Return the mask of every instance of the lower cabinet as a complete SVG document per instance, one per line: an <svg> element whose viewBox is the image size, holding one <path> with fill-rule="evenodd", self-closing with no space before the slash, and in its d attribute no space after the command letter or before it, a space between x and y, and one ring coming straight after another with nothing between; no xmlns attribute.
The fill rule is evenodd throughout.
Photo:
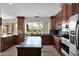
<svg viewBox="0 0 79 59"><path fill-rule="evenodd" d="M15 36L10 36L2 38L1 39L1 52L2 52L14 45L14 41L13 37Z"/></svg>
<svg viewBox="0 0 79 59"><path fill-rule="evenodd" d="M77 13L79 13L79 3L73 3L72 5L72 9L73 11L72 10L73 15Z"/></svg>
<svg viewBox="0 0 79 59"><path fill-rule="evenodd" d="M22 43L24 40L23 34L18 34L20 35L14 35L5 37L1 37L0 42L1 40L0 46L0 50L1 48L0 52L2 52L13 46L13 45Z"/></svg>
<svg viewBox="0 0 79 59"><path fill-rule="evenodd" d="M54 37L54 45L57 50L60 54L62 54L61 49L61 41L59 37Z"/></svg>
<svg viewBox="0 0 79 59"><path fill-rule="evenodd" d="M33 47L28 48L30 47L27 48L26 46L25 48L21 47L19 48L17 48L17 52L18 56L41 56L41 48L38 47L34 48L36 47L31 48Z"/></svg>
<svg viewBox="0 0 79 59"><path fill-rule="evenodd" d="M14 35L15 43L17 45L23 42L24 40L24 35L22 34L17 34L19 35Z"/></svg>
<svg viewBox="0 0 79 59"><path fill-rule="evenodd" d="M61 55L62 55L61 48L61 40L60 39L62 38L54 36L46 34L44 35L42 35L42 41L43 45L50 45L54 46Z"/></svg>
<svg viewBox="0 0 79 59"><path fill-rule="evenodd" d="M54 41L53 43L53 39L52 36L48 34L44 34L43 36L42 34L42 44L45 45L53 45Z"/></svg>

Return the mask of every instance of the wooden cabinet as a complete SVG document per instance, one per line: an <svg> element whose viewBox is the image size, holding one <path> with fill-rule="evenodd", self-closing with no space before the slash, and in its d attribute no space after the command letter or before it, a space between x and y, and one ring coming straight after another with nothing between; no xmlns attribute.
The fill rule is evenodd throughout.
<svg viewBox="0 0 79 59"><path fill-rule="evenodd" d="M21 16L19 16L17 17L18 21L18 35L17 40L17 44L19 44L24 41L24 32L25 28L24 30L25 26L24 28L25 24L25 20L24 22L25 17Z"/></svg>
<svg viewBox="0 0 79 59"><path fill-rule="evenodd" d="M64 22L68 20L68 7L66 3L64 5L63 3L62 10L62 14L63 12L62 17L62 21Z"/></svg>
<svg viewBox="0 0 79 59"><path fill-rule="evenodd" d="M24 31L24 21L25 17L21 16L16 17L18 18L18 28L19 32L20 32Z"/></svg>
<svg viewBox="0 0 79 59"><path fill-rule="evenodd" d="M17 48L17 52L18 56L41 56L42 43L42 40L40 36L37 37L35 36L31 37L28 37L27 40L26 40L21 44L16 47ZM36 42L38 44L33 43ZM31 38L31 39L30 40L30 38ZM30 42L32 43L29 43ZM28 44L27 45L27 43L28 43Z"/></svg>
<svg viewBox="0 0 79 59"><path fill-rule="evenodd" d="M14 36L15 42L15 44L19 44L23 42L24 40L24 35L22 34L18 34L20 35L16 35Z"/></svg>
<svg viewBox="0 0 79 59"><path fill-rule="evenodd" d="M62 54L61 51L61 42L59 37L55 37L54 35L54 45L57 50L60 54Z"/></svg>
<svg viewBox="0 0 79 59"><path fill-rule="evenodd" d="M51 17L51 27L52 29L56 29L56 28L58 25L59 24L62 22L66 22L70 19L68 18L75 14L79 12L79 3L64 3L62 4L61 5L61 9L62 7L61 11L59 11L56 15Z"/></svg>
<svg viewBox="0 0 79 59"><path fill-rule="evenodd" d="M79 12L79 3L72 3L72 5L73 15Z"/></svg>
<svg viewBox="0 0 79 59"><path fill-rule="evenodd" d="M56 18L57 17L53 16L51 18L51 29L54 30L56 29Z"/></svg>
<svg viewBox="0 0 79 59"><path fill-rule="evenodd" d="M57 12L56 19L56 23L61 23L62 21L62 9L58 14Z"/></svg>
<svg viewBox="0 0 79 59"><path fill-rule="evenodd" d="M55 25L56 26L58 26L56 25L62 22L66 22L70 19L68 18L75 14L79 12L79 3L64 3L62 4L61 5L61 9L62 7L61 11L59 11L56 15L51 17L51 27L52 29L56 29ZM53 20L52 21L52 19L53 19ZM54 21L54 19L55 19L55 20Z"/></svg>
<svg viewBox="0 0 79 59"><path fill-rule="evenodd" d="M63 21L66 21L70 19L68 18L75 14L79 12L79 3L66 3L62 4L62 6L63 18L62 17Z"/></svg>
<svg viewBox="0 0 79 59"><path fill-rule="evenodd" d="M56 16L56 26L60 21L59 16L59 12Z"/></svg>
<svg viewBox="0 0 79 59"><path fill-rule="evenodd" d="M23 40L24 37L20 34L21 35L16 35L4 37L1 37L0 42L0 50L1 48L0 52L2 52L6 50L16 44L19 44L24 41Z"/></svg>
<svg viewBox="0 0 79 59"><path fill-rule="evenodd" d="M56 19L56 24L58 27L58 23L59 25L62 21L62 9L58 14L57 12Z"/></svg>
<svg viewBox="0 0 79 59"><path fill-rule="evenodd" d="M59 13L58 12L56 16L52 16L51 19L51 28L52 30L56 30L57 29L56 25L57 27L62 21L62 9Z"/></svg>
<svg viewBox="0 0 79 59"><path fill-rule="evenodd" d="M14 41L13 37L15 36L10 36L2 38L1 39L1 52L4 51L14 45Z"/></svg>
<svg viewBox="0 0 79 59"><path fill-rule="evenodd" d="M34 48L30 47L19 47L21 48L17 48L17 52L18 56L41 56L41 48L37 47L32 47Z"/></svg>
<svg viewBox="0 0 79 59"><path fill-rule="evenodd" d="M72 7L72 3L68 3L67 5L68 9L68 20L70 16L71 17L73 15L72 11L73 13Z"/></svg>
<svg viewBox="0 0 79 59"><path fill-rule="evenodd" d="M52 36L51 36L47 34L43 35L42 36L42 41L43 45L53 45L54 43Z"/></svg>

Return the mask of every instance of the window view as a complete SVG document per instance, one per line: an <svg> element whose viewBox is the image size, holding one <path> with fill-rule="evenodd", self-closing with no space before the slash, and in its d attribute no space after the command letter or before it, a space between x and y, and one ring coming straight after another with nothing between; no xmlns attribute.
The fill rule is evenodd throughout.
<svg viewBox="0 0 79 59"><path fill-rule="evenodd" d="M43 26L41 22L29 22L31 23L27 23L26 26L27 30L26 28L26 35L40 35L42 32Z"/></svg>
<svg viewBox="0 0 79 59"><path fill-rule="evenodd" d="M3 33L6 34L12 34L12 25L4 25L3 28Z"/></svg>
<svg viewBox="0 0 79 59"><path fill-rule="evenodd" d="M15 23L11 23L13 24L8 24L0 26L0 33L3 34L16 34L17 32L17 24Z"/></svg>
<svg viewBox="0 0 79 59"><path fill-rule="evenodd" d="M7 30L8 29L6 25L4 26L3 27L3 33L7 34L8 33Z"/></svg>

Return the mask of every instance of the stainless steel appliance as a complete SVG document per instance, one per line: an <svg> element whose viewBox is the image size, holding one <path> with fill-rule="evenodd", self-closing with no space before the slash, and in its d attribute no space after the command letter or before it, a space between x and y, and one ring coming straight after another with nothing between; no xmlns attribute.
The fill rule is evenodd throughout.
<svg viewBox="0 0 79 59"><path fill-rule="evenodd" d="M77 14L76 14L69 18L69 31L70 29L69 34L70 41L69 48L69 55L78 56L79 56L79 13Z"/></svg>
<svg viewBox="0 0 79 59"><path fill-rule="evenodd" d="M69 38L69 22L63 22L62 24L61 37L61 41L62 53L67 56L69 55L69 41L70 43Z"/></svg>

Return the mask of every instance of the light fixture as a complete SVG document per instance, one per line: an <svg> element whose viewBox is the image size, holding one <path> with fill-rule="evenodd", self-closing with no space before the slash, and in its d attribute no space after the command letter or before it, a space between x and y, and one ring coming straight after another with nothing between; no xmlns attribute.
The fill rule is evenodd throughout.
<svg viewBox="0 0 79 59"><path fill-rule="evenodd" d="M39 18L40 14L40 12L38 12L36 16L35 17L35 18Z"/></svg>
<svg viewBox="0 0 79 59"><path fill-rule="evenodd" d="M9 5L12 5L12 3L9 3Z"/></svg>

